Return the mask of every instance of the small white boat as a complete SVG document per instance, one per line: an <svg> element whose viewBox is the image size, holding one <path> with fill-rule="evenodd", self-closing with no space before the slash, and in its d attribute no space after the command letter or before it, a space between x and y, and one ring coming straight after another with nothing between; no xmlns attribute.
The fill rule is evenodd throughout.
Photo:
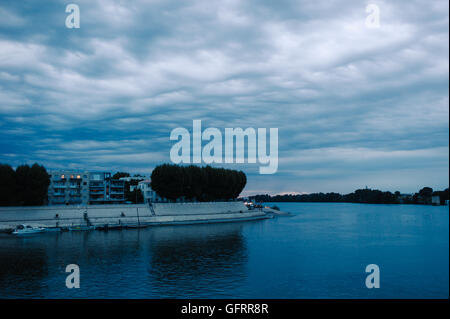
<svg viewBox="0 0 450 319"><path fill-rule="evenodd" d="M17 235L25 235L32 234L41 233L45 231L45 229L40 227L33 227L29 225L27 225L21 224L23 225L18 225L15 229L12 234Z"/></svg>

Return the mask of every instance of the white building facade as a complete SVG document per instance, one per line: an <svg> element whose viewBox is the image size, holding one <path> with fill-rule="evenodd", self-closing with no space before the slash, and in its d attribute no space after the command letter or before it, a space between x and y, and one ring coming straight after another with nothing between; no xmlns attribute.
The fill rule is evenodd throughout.
<svg viewBox="0 0 450 319"><path fill-rule="evenodd" d="M140 181L137 186L139 190L140 189L143 194L144 200L144 202L148 203L149 202L167 202L167 199L163 198L162 198L154 191L152 189L150 185L151 181L147 179L147 180Z"/></svg>

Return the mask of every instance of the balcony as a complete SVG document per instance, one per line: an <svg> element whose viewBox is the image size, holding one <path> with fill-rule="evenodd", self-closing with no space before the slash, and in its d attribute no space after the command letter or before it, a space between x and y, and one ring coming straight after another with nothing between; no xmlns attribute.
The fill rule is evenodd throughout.
<svg viewBox="0 0 450 319"><path fill-rule="evenodd" d="M92 188L104 188L104 184L102 183L90 183L89 187Z"/></svg>
<svg viewBox="0 0 450 319"><path fill-rule="evenodd" d="M124 187L124 183L122 182L118 183L120 182L111 182L111 187L118 187L122 188Z"/></svg>
<svg viewBox="0 0 450 319"><path fill-rule="evenodd" d="M102 194L90 194L90 199L104 199L104 195Z"/></svg>
<svg viewBox="0 0 450 319"><path fill-rule="evenodd" d="M63 192L55 192L54 191L53 196L65 196L65 193Z"/></svg>
<svg viewBox="0 0 450 319"><path fill-rule="evenodd" d="M72 196L78 197L82 195L81 194L80 192L70 192L69 195Z"/></svg>

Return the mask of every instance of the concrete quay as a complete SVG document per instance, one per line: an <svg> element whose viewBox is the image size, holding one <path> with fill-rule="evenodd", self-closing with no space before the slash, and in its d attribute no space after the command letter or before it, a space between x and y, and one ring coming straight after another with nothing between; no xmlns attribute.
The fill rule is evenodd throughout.
<svg viewBox="0 0 450 319"><path fill-rule="evenodd" d="M151 206L147 204L129 205L101 205L79 206L45 206L23 207L0 207L0 231L9 232L20 224L26 224L36 227L57 227L64 228L90 226L103 227L132 227L141 226L187 224L241 221L271 218L271 215L259 210L250 210L241 202L201 202L197 203L155 203Z"/></svg>

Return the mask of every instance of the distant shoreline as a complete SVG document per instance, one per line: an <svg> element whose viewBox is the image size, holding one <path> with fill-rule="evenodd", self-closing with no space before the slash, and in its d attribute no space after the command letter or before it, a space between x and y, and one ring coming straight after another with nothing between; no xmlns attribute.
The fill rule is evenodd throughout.
<svg viewBox="0 0 450 319"><path fill-rule="evenodd" d="M267 194L248 196L249 200L257 202L315 202L338 203L354 203L377 204L408 204L431 205L448 205L449 195L449 189L447 188L442 191L433 191L433 189L429 187L424 187L419 192L412 194L403 194L398 191L392 193L388 191L384 192L379 190L374 190L367 188L363 189L359 189L351 193L343 195L335 192L328 193L294 194L276 195L272 196Z"/></svg>
<svg viewBox="0 0 450 319"><path fill-rule="evenodd" d="M285 203L286 204L291 203L295 203L316 204L330 204L334 203L337 204L351 204L372 205L388 205L409 206L431 206L435 207L444 206L450 206L446 204L441 205L423 204L413 204L407 203L409 204L403 203L370 203L350 202L319 202L295 201L286 202L280 201L270 201L261 203L265 204Z"/></svg>

